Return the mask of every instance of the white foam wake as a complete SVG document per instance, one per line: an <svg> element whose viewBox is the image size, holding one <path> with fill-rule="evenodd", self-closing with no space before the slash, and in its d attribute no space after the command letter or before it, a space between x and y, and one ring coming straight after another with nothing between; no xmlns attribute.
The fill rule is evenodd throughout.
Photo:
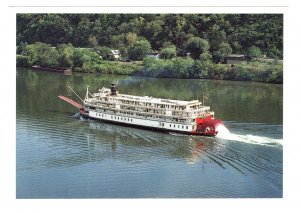
<svg viewBox="0 0 300 214"><path fill-rule="evenodd" d="M229 140L237 141L251 144L266 145L274 145L278 144L282 145L283 141L283 139L279 139L271 138L263 136L258 136L250 134L243 135L239 134L232 133L223 125L219 125L216 129L218 132L217 137L222 139Z"/></svg>

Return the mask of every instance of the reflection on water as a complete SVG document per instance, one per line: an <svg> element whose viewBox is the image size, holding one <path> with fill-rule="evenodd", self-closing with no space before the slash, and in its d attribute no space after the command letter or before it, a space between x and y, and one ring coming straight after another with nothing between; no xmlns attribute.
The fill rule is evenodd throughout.
<svg viewBox="0 0 300 214"><path fill-rule="evenodd" d="M17 169L16 173L17 183L17 198L148 198L235 197L282 197L282 144L281 105L270 109L279 117L261 117L254 114L246 116L235 113L234 120L222 110L220 115L221 119L228 118L225 124L229 132L222 131L219 137L190 136L171 133L162 133L81 119L75 109L57 99L56 95L69 93L65 86L71 83L82 94L87 84L96 88L102 83L107 85L112 79L119 79L119 85L125 92L137 94L147 91L145 86L149 87L149 93L155 93L154 88L161 88L157 92L158 96L182 97L189 99L193 94L195 88L207 87L207 91L214 86L221 84L224 90L229 92L230 88L238 88L242 97L238 98L238 92L234 92L232 99L243 100L243 95L248 96L253 88L261 86L262 92L256 100L250 100L246 103L252 108L258 107L263 109L268 105L259 101L268 99L263 95L269 96L270 103L280 101L282 93L277 86L256 84L249 90L249 83L245 88L236 86L243 83L230 83L203 81L199 85L196 80L174 81L174 85L165 83L166 80L142 78L100 76L78 75L66 76L48 73L34 73L29 71L19 70L17 77L17 108L16 135ZM213 89L208 92L210 99L220 98L217 91ZM220 106L225 105L227 99L219 100ZM180 89L172 92L172 87Z"/></svg>

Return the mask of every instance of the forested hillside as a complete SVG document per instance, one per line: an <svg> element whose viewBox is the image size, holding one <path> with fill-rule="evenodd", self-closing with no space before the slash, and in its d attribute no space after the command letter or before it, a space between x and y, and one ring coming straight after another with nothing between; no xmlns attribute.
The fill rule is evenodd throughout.
<svg viewBox="0 0 300 214"><path fill-rule="evenodd" d="M275 57L282 58L283 46L283 14L208 14L204 15L198 14L17 14L17 45L21 42L30 44L36 42L41 42L54 45L71 43L76 47L86 47L94 45L96 43L102 46L107 46L113 48L126 48L139 37L143 37L150 42L152 49L157 50L171 44L176 46L178 55L184 55L187 50L192 44L197 42L197 37L207 41L209 46L209 50L212 54L216 55L218 51L226 46L232 49L232 53L246 53L251 46L255 46L270 57Z"/></svg>
<svg viewBox="0 0 300 214"><path fill-rule="evenodd" d="M278 14L17 14L17 66L30 66L34 64L64 66L70 66L75 71L130 74L137 73L144 75L162 77L197 78L229 79L263 81L270 82L282 82L282 64L278 64L277 60L283 58L283 14ZM232 68L224 65L228 54L244 54L247 58L248 62ZM119 50L123 58L143 62L136 65L131 63L127 65L107 61L112 60L109 56L111 48ZM161 60L143 59L146 55L154 50L159 52ZM263 56L276 60L272 62L256 62L252 60ZM97 56L101 55L101 62ZM91 48L83 50L78 48Z"/></svg>

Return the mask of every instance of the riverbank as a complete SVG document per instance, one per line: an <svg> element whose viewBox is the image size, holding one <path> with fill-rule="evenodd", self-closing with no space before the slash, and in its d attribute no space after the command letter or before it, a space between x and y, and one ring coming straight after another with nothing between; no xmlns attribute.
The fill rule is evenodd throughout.
<svg viewBox="0 0 300 214"><path fill-rule="evenodd" d="M283 84L283 65L282 61L275 60L270 62L251 61L245 62L232 66L225 64L216 64L209 62L204 63L199 60L193 60L189 58L183 58L179 57L174 59L166 60L160 59L146 58L142 61L125 62L117 61L99 60L97 64L93 63L86 64L82 62L82 66L72 67L72 72L98 73L103 74L114 74L121 75L140 76L160 78L173 78L196 79L232 80L245 81L250 81L270 83L276 83ZM26 56L21 55L17 55L17 67L31 67Z"/></svg>

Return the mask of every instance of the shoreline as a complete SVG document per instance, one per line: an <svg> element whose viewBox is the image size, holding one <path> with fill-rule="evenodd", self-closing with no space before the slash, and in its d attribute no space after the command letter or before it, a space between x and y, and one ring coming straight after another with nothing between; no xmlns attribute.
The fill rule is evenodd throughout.
<svg viewBox="0 0 300 214"><path fill-rule="evenodd" d="M206 80L221 81L225 81L242 82L249 83L253 82L260 83L268 84L283 85L283 82L279 83L275 82L265 82L261 81L245 80L226 79L207 78L196 78L188 77L184 78L174 77L156 77L143 75L140 73L123 74L119 73L107 73L95 72L96 74L103 75L116 75L125 76L140 77L144 77L158 79L174 79L178 80L182 79L187 80ZM76 74L93 74L93 72L78 72L71 70L71 72L56 72L45 69L34 69L31 67L25 67L17 66L15 67L20 68L29 69L36 72L37 71L47 72L54 73L64 73L64 75L72 75L73 73Z"/></svg>

